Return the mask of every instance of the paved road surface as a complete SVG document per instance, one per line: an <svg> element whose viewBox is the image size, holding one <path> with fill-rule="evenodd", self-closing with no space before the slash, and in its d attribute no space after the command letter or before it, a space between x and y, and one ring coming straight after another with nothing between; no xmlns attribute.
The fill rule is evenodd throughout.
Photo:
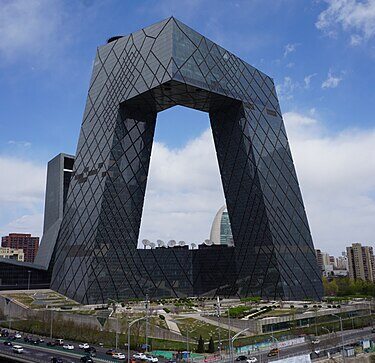
<svg viewBox="0 0 375 363"><path fill-rule="evenodd" d="M279 356L271 357L267 357L268 351L258 352L252 352L249 356L257 358L259 363L269 362L284 358L301 354L310 354L312 351L312 345L309 341L295 346L285 347L280 349ZM365 328L354 330L344 331L344 341L345 345L350 345L362 339L369 338L375 340L375 333L371 333L371 328ZM336 341L339 342L337 347L327 346L332 336L325 335L319 336L320 343L313 347L317 350L323 351L329 348L333 350L341 351L341 332L336 334ZM221 361L224 363L230 363L230 358L225 359Z"/></svg>
<svg viewBox="0 0 375 363"><path fill-rule="evenodd" d="M14 341L13 344L18 344L24 347L24 354L19 354L13 353L12 348L3 344L5 338L0 338L0 356L5 355L12 359L22 358L29 362L46 363L50 363L52 357L61 357L67 363L76 363L80 362L80 358L84 355L83 351L78 348L78 343L74 342L75 349L72 351L68 351L61 348L47 347L45 343L35 346L24 343L22 339ZM301 344L280 349L279 357L267 357L267 351L261 352L255 352L249 355L257 357L259 363L271 362L280 358L284 358L290 356L302 354L309 354L313 345L309 342ZM348 345L352 344L362 339L367 338L375 339L375 334L371 332L371 328L366 328L356 330L344 331L344 342ZM120 362L117 360L111 359L111 357L105 354L106 348L95 347L97 350L97 355L94 359L95 362ZM322 351L327 348L332 336L325 335L319 337L321 342L314 347ZM341 333L337 333L336 340L340 343L336 349L340 351L341 341ZM226 363L231 362L229 357L220 361ZM159 359L159 363L163 363L163 359ZM8 359L8 362L13 361Z"/></svg>

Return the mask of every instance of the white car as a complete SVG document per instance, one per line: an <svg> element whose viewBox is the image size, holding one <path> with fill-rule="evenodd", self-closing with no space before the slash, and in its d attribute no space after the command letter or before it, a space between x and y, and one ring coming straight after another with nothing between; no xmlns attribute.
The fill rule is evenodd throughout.
<svg viewBox="0 0 375 363"><path fill-rule="evenodd" d="M314 344L319 344L320 342L320 340L319 339L315 339L311 341L313 345Z"/></svg>
<svg viewBox="0 0 375 363"><path fill-rule="evenodd" d="M14 345L12 349L13 351L13 352L21 354L23 351L23 347L19 345Z"/></svg>
<svg viewBox="0 0 375 363"><path fill-rule="evenodd" d="M146 355L146 358L145 359L150 362L152 363L156 363L158 362L158 358L157 357L149 356L151 355Z"/></svg>
<svg viewBox="0 0 375 363"><path fill-rule="evenodd" d="M63 347L63 349L72 350L74 349L74 346L71 344L64 344Z"/></svg>
<svg viewBox="0 0 375 363"><path fill-rule="evenodd" d="M255 357L251 357L247 359L247 363L255 363L259 360Z"/></svg>
<svg viewBox="0 0 375 363"><path fill-rule="evenodd" d="M23 336L19 333L15 333L14 337L17 339L21 339L22 337Z"/></svg>
<svg viewBox="0 0 375 363"><path fill-rule="evenodd" d="M117 352L113 354L112 357L112 358L120 360L124 360L126 359L125 354L118 352Z"/></svg>
<svg viewBox="0 0 375 363"><path fill-rule="evenodd" d="M82 349L88 349L89 348L89 344L87 343L81 343L80 345L79 343L79 348Z"/></svg>
<svg viewBox="0 0 375 363"><path fill-rule="evenodd" d="M136 359L142 360L146 360L146 355L143 353L135 353L134 355L133 353L133 358Z"/></svg>

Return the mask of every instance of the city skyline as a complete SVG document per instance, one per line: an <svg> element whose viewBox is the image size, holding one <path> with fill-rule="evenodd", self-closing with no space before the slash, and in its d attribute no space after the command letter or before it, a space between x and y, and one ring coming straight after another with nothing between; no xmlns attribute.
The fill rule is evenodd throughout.
<svg viewBox="0 0 375 363"><path fill-rule="evenodd" d="M373 117L366 106L374 99L371 65L374 55L374 33L365 26L369 20L360 17L359 10L371 3L354 3L335 8L325 1L305 6L289 0L287 6L263 6L259 1L250 6L242 2L224 4L221 10L200 2L177 5L165 1L160 8L147 8L143 5L120 5L116 2L105 6L96 2L69 7L58 1L39 9L37 2L15 2L0 9L1 28L4 35L0 41L0 62L3 84L0 118L7 121L1 123L0 144L0 166L8 172L1 181L0 231L2 235L14 232L27 232L41 236L46 161L61 151L74 154L94 47L112 35L128 33L166 16L175 15L274 77L278 91L315 245L337 255L353 242L360 242L365 245L373 243L375 210L374 195L374 141ZM149 215L150 224L144 235L149 239L156 226L167 228L166 221L172 224L168 230L174 240L182 239L193 242L207 238L213 217L224 201L217 169L205 167L215 158L206 115L191 110L174 108L161 114L160 128L156 130L156 143L150 171L150 183L146 192L145 216ZM112 13L116 6L118 17L123 11L131 22L115 22L97 27L94 35L90 26ZM22 33L10 39L10 30L16 21L23 22ZM26 20L30 13L35 15L35 22L50 30L42 33ZM179 133L175 140L170 137L169 128L175 120ZM77 17L86 18L79 35L74 21ZM173 178L168 175L168 166L182 165ZM338 16L348 10L356 16L356 22ZM249 29L247 18L255 9L258 15ZM191 155L199 155L199 162L191 169ZM268 30L261 26L269 17L274 19ZM168 179L170 194L160 186ZM290 25L290 30L281 30L285 19ZM181 180L190 169L192 173L190 180ZM154 203L167 196L167 203L161 205ZM17 107L20 97L26 101L24 107ZM304 13L303 25L297 18L300 12ZM292 31L301 27L303 37ZM324 57L313 57L324 51ZM351 102L345 102L349 93ZM26 173L28 184L23 182Z"/></svg>

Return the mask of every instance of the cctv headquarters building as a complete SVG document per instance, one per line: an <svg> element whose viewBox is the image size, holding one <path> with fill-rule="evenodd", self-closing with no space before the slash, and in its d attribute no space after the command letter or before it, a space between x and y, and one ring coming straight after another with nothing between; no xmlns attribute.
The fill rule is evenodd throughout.
<svg viewBox="0 0 375 363"><path fill-rule="evenodd" d="M23 288L31 270L31 287L49 287L81 303L102 303L112 299L143 298L147 293L151 298L195 296L243 297L258 296L269 299L320 299L323 293L321 280L305 210L273 81L270 77L172 17L125 36L113 37L97 50L77 148L75 156L60 154L50 162L48 167L44 233L35 264L24 264L0 259L0 289ZM182 246L141 249L137 247L155 127L158 112L179 105L207 112L210 121L234 243L226 245L201 245L194 249Z"/></svg>

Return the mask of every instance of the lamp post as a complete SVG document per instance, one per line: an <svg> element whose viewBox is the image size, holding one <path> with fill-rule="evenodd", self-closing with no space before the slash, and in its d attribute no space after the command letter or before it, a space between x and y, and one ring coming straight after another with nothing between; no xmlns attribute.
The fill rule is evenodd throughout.
<svg viewBox="0 0 375 363"><path fill-rule="evenodd" d="M221 347L222 343L221 342L221 318L220 303L220 299L218 295L217 298L217 307L218 325L218 330L219 346L218 345L220 358L221 360Z"/></svg>
<svg viewBox="0 0 375 363"><path fill-rule="evenodd" d="M148 352L148 335L149 323L148 319L149 313L149 301L148 294L146 294L145 306L146 312L146 323L145 336L146 352Z"/></svg>
<svg viewBox="0 0 375 363"><path fill-rule="evenodd" d="M234 335L231 339L230 344L231 360L232 363L234 362L234 347L233 345L236 338L243 333L249 330L251 328L246 328L242 330Z"/></svg>
<svg viewBox="0 0 375 363"><path fill-rule="evenodd" d="M26 289L30 290L30 282L31 270L28 270L28 288Z"/></svg>
<svg viewBox="0 0 375 363"><path fill-rule="evenodd" d="M274 338L273 331L273 325L271 326L272 332L271 336L272 340L276 341L276 348L278 348L278 345L279 341L275 336ZM278 351L278 359L279 357L279 349Z"/></svg>
<svg viewBox="0 0 375 363"><path fill-rule="evenodd" d="M133 325L138 322L142 320L146 320L147 318L147 316L145 316L140 318L139 318L129 323L128 328L128 333L127 331L128 337L128 347L127 362L130 363L130 330Z"/></svg>
<svg viewBox="0 0 375 363"><path fill-rule="evenodd" d="M343 360L345 363L344 345L345 347L344 340L343 329L342 318L339 316L335 314L330 314L333 316L339 318L340 322L341 333L342 347L342 354Z"/></svg>
<svg viewBox="0 0 375 363"><path fill-rule="evenodd" d="M51 307L50 312L50 338L52 341L53 335L53 310Z"/></svg>

